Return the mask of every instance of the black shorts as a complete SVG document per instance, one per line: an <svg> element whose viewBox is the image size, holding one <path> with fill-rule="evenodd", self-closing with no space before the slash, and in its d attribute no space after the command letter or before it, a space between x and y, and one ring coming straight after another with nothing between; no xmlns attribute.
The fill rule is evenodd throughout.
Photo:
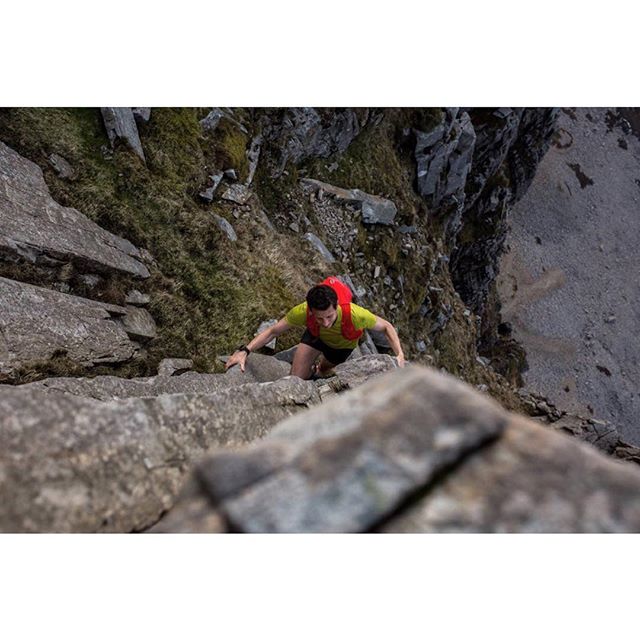
<svg viewBox="0 0 640 640"><path fill-rule="evenodd" d="M313 336L308 329L306 329L301 339L301 343L308 345L317 350L321 351L325 358L332 364L336 365L345 362L354 349L338 349L330 347L317 337Z"/></svg>

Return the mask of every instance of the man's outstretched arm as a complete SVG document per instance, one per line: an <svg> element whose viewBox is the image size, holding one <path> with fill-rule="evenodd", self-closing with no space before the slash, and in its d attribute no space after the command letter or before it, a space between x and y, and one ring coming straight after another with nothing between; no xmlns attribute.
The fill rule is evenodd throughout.
<svg viewBox="0 0 640 640"><path fill-rule="evenodd" d="M404 355L397 332L392 324L386 320L376 316L376 323L373 328L373 331L384 332L397 358L398 367L404 367L405 363L405 359Z"/></svg>
<svg viewBox="0 0 640 640"><path fill-rule="evenodd" d="M280 335L293 326L287 322L286 318L282 318L278 323L266 329L259 334L250 342L245 346L252 352L261 348L270 342L274 338ZM240 350L233 353L225 365L225 370L239 363L242 372L244 372L246 359L248 355L244 350Z"/></svg>

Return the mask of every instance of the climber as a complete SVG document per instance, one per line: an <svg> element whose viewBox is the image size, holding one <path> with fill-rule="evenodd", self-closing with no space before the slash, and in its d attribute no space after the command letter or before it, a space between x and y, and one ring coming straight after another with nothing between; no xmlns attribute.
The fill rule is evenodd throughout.
<svg viewBox="0 0 640 640"><path fill-rule="evenodd" d="M365 329L384 332L397 358L398 367L403 367L405 363L403 351L396 331L392 324L367 310L351 302L351 292L347 285L334 277L329 277L308 291L306 301L294 307L278 322L257 335L251 342L238 348L226 363L226 370L238 363L243 373L248 354L259 349L292 327L307 327L296 350L290 373L303 379L326 376L334 366L345 361L356 347Z"/></svg>

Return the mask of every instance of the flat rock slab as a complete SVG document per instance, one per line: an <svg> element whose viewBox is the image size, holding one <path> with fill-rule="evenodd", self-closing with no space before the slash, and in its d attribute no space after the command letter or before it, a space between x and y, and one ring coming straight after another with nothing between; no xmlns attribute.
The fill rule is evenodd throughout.
<svg viewBox="0 0 640 640"><path fill-rule="evenodd" d="M210 394L232 387L259 382L271 382L289 376L290 366L271 357L253 353L247 362L245 373L234 367L224 374L209 374L190 371L177 376L169 372L178 370L182 367L192 366L192 361L181 359L169 359L160 364L166 363L166 369L152 377L127 379L115 376L97 376L90 378L66 377L57 377L21 385L21 389L37 390L57 394L69 394L104 401L129 398L152 397L168 394L203 393Z"/></svg>
<svg viewBox="0 0 640 640"><path fill-rule="evenodd" d="M110 305L7 279L0 277L0 373L7 374L25 364L49 359L57 352L64 352L67 357L83 366L126 361L133 356L138 347L129 337L121 319L126 316L127 310L121 307Z"/></svg>
<svg viewBox="0 0 640 640"><path fill-rule="evenodd" d="M588 445L514 415L502 437L465 460L463 464L436 486L420 501L398 515L380 530L387 532L482 532L565 533L640 532L640 470L637 465L613 460Z"/></svg>
<svg viewBox="0 0 640 640"><path fill-rule="evenodd" d="M162 513L171 507L193 461L213 447L237 446L263 436L279 421L320 400L315 384L294 377L268 384L249 384L225 389L209 394L171 394L158 397L101 402L62 393L55 394L22 387L0 387L0 532L84 532L101 531L124 532L146 528L158 520Z"/></svg>
<svg viewBox="0 0 640 640"><path fill-rule="evenodd" d="M0 253L12 259L24 259L32 262L46 264L60 264L71 260L79 269L89 271L115 271L143 278L150 276L147 267L142 263L140 251L128 241L104 230L76 209L61 206L52 199L40 168L0 142Z"/></svg>
<svg viewBox="0 0 640 640"><path fill-rule="evenodd" d="M366 530L391 514L409 497L454 463L500 433L507 422L507 414L496 404L483 396L469 393L466 386L455 379L421 367L410 367L381 376L354 390L333 398L328 403L282 422L262 442L241 451L216 454L198 468L199 477L208 494L234 529L249 532L352 532Z"/></svg>

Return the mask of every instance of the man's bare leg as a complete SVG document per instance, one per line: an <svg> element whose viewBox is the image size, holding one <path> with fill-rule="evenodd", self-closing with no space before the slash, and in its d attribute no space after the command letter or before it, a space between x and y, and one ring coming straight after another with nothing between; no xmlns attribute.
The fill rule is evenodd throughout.
<svg viewBox="0 0 640 640"><path fill-rule="evenodd" d="M306 380L310 378L312 374L312 365L321 352L301 342L297 347L292 364L290 374Z"/></svg>

